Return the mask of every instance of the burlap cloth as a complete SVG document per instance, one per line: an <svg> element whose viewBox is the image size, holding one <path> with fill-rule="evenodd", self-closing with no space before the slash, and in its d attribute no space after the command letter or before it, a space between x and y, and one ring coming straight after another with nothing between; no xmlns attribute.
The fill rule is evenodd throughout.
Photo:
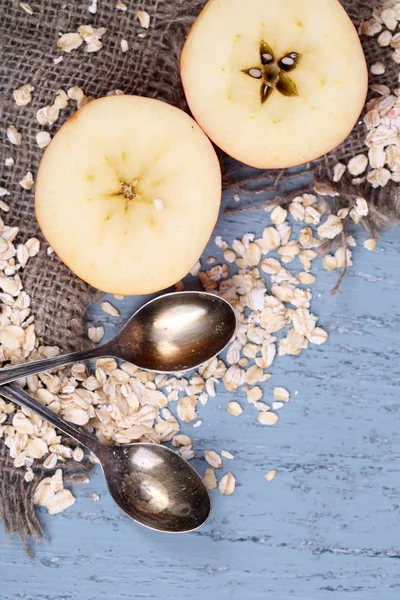
<svg viewBox="0 0 400 600"><path fill-rule="evenodd" d="M179 75L179 56L187 31L204 4L204 0L127 0L128 9L125 13L115 9L116 0L98 0L98 10L94 16L88 12L89 0L32 0L33 15L29 15L21 8L18 0L0 0L0 112L1 134L0 159L0 184L12 193L7 199L12 207L6 219L8 224L16 225L21 229L20 239L24 240L31 236L42 238L35 219L32 191L24 191L17 183L29 169L36 174L41 153L36 144L35 135L41 128L35 118L37 109L52 103L58 89L66 90L72 86L81 86L87 96L100 97L117 87L127 93L159 98L187 110ZM47 343L60 345L64 349L83 347L86 343L83 338L83 319L86 306L95 298L95 291L74 276L55 255L48 256L43 242L40 255L30 262L23 275L24 285L32 299L38 335L42 335ZM20 472L15 470L4 444L0 439L0 514L7 532L20 534L23 539L43 534L32 507L32 493L35 483L26 484ZM86 54L83 46L69 54L61 53L56 45L59 33L74 32L82 23L107 28L103 48L97 53ZM338 159L348 159L362 149L365 132L363 126L358 126L348 140L328 158L331 165ZM379 5L378 0L343 0L344 5L356 25L363 19L371 16L372 8ZM18 107L13 100L13 90L28 82L34 86L33 102L25 107ZM138 9L146 9L151 15L150 29L144 39L137 37L143 31L135 15ZM20 147L11 146L6 137L6 127L13 123L24 136ZM366 40L366 53L370 63L377 59L376 41ZM70 114L67 109L49 130L53 134ZM383 49L379 57L388 65L394 65L388 49ZM15 158L15 164L10 170L2 165L8 156ZM127 39L130 47L127 53L121 53L120 39ZM311 171L327 163L323 160L307 167ZM390 85L395 76L389 67L386 78ZM64 61L55 65L53 60L62 55Z"/></svg>

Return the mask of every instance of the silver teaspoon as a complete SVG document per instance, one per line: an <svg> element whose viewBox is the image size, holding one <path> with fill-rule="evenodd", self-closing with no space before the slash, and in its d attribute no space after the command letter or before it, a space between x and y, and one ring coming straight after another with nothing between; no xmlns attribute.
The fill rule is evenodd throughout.
<svg viewBox="0 0 400 600"><path fill-rule="evenodd" d="M169 373L187 371L198 367L220 353L234 336L237 323L235 313L230 304L221 298L212 294L200 292L179 292L161 296L152 300L143 306L133 315L114 339L107 343L90 350L62 355L56 357L0 369L0 385L37 373L55 369L73 363L101 357L111 357L129 362L147 371Z"/></svg>
<svg viewBox="0 0 400 600"><path fill-rule="evenodd" d="M100 461L109 490L115 502L127 515L143 526L160 531L172 533L185 533L201 527L207 520L211 511L211 501L207 488L198 473L178 454L164 446L147 443L136 443L127 445L107 446L101 443L94 437L64 421L16 385L12 384L0 387L0 395L8 400L31 410L55 427L94 453Z"/></svg>

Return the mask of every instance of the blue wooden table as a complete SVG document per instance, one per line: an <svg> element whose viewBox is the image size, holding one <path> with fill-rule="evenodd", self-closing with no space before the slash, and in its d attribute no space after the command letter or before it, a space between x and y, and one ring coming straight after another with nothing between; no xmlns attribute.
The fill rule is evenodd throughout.
<svg viewBox="0 0 400 600"><path fill-rule="evenodd" d="M238 419L226 414L226 404L233 396L223 392L199 410L203 425L195 430L190 424L182 428L194 438L199 457L193 463L203 473L206 467L202 454L202 449L229 450L236 460L224 462L224 472L231 469L239 482L234 496L226 497L214 492L213 516L206 526L194 534L169 536L143 529L127 519L111 501L98 468L92 476L90 484L75 490L78 500L71 509L53 518L42 514L51 543L41 542L32 561L24 554L17 540L8 540L0 533L0 600L188 600L296 599L315 600L331 599L396 600L400 597L400 375L400 228L387 231L374 254L360 248L355 249L354 264L336 298L329 295L338 275L326 272L318 264L312 309L331 336L326 346L313 346L299 357L280 357L274 365L272 380L265 384L268 396L276 384L289 388L293 400L281 410L279 425L268 428L258 425L254 409L249 404ZM258 211L220 219L215 233L229 240L248 231L260 232L267 216ZM121 302L113 301L122 310L120 322L93 308L97 323L105 322L109 337L140 301ZM278 471L276 480L269 484L263 475L272 468ZM205 256L219 256L212 240ZM99 502L89 500L93 491L100 495Z"/></svg>

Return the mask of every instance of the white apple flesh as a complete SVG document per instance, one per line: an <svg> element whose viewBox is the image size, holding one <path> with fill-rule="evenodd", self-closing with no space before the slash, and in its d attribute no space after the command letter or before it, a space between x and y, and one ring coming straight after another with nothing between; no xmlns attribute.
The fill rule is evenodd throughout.
<svg viewBox="0 0 400 600"><path fill-rule="evenodd" d="M192 118L182 111L163 102L135 96L114 96L93 101L76 113L57 133L43 155L37 177L35 197L36 215L44 236L60 258L78 276L93 286L105 292L124 295L146 294L165 289L178 281L188 273L200 256L212 233L219 211L221 196L221 179L219 162L211 143Z"/></svg>
<svg viewBox="0 0 400 600"><path fill-rule="evenodd" d="M211 139L229 155L249 165L260 168L282 168L303 164L325 154L340 144L349 134L357 121L364 105L368 86L367 66L358 35L350 19L338 0L209 0L190 32L181 56L181 73L186 96L193 116ZM281 71L295 85L291 93L277 82ZM268 96L262 104L260 92L264 84ZM263 42L271 51L259 52Z"/></svg>

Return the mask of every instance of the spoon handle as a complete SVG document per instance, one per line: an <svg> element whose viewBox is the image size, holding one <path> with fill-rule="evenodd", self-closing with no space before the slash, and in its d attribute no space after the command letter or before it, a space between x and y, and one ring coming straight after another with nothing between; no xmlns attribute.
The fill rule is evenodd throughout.
<svg viewBox="0 0 400 600"><path fill-rule="evenodd" d="M20 388L15 384L5 385L0 387L0 396L18 405L31 410L37 414L42 418L61 431L66 435L70 437L97 455L100 451L102 445L95 437L88 434L82 430L77 428L73 425L64 421L48 408L43 405L29 394Z"/></svg>
<svg viewBox="0 0 400 600"><path fill-rule="evenodd" d="M86 351L72 353L32 362L7 367L0 369L0 385L11 382L24 377L42 372L59 368L67 365L101 356L108 356L107 351L107 345L103 345Z"/></svg>

